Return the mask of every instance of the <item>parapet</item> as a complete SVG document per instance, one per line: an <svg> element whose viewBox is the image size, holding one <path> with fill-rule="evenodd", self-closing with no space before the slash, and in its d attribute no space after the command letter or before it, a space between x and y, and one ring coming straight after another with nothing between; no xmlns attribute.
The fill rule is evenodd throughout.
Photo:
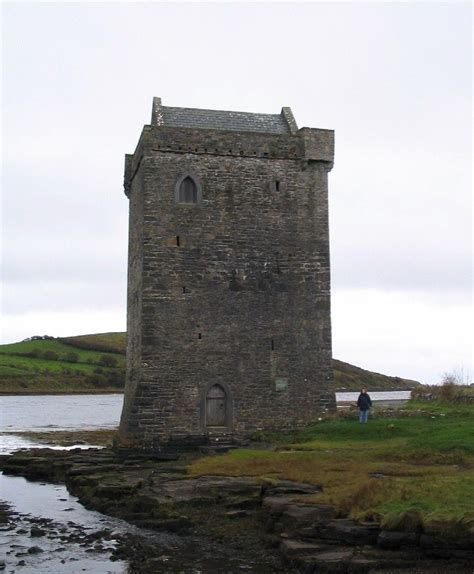
<svg viewBox="0 0 474 574"><path fill-rule="evenodd" d="M302 137L304 144L304 149L305 159L308 161L321 161L331 163L331 168L334 161L334 131L332 130L309 128L300 128L298 134Z"/></svg>

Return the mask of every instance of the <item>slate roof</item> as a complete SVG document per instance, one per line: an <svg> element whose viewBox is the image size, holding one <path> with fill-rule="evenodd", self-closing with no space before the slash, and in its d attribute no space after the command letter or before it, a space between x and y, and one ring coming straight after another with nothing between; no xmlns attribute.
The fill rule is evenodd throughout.
<svg viewBox="0 0 474 574"><path fill-rule="evenodd" d="M178 127L237 131L266 133L269 134L290 134L290 128L283 114L268 114L189 108L169 107L160 105L156 112L155 119L156 125L161 125L173 127Z"/></svg>

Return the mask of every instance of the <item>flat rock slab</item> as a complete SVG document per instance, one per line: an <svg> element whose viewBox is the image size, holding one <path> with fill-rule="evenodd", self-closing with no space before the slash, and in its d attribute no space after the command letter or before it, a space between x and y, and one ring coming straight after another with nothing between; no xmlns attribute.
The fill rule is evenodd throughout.
<svg viewBox="0 0 474 574"><path fill-rule="evenodd" d="M272 496L263 498L262 505L263 509L271 515L281 515L286 509L295 504L293 496Z"/></svg>
<svg viewBox="0 0 474 574"><path fill-rule="evenodd" d="M379 535L377 539L377 546L384 549L395 549L403 547L413 547L418 545L419 539L419 535L412 533L403 532L387 531L382 531Z"/></svg>
<svg viewBox="0 0 474 574"><path fill-rule="evenodd" d="M380 529L378 525L374 524L373 526L361 525L352 520L344 519L333 519L316 529L317 537L322 539L339 541L351 544L375 544L379 535Z"/></svg>
<svg viewBox="0 0 474 574"><path fill-rule="evenodd" d="M282 539L280 546L280 550L287 556L314 554L318 552L321 552L327 549L327 545L311 543L293 539Z"/></svg>
<svg viewBox="0 0 474 574"><path fill-rule="evenodd" d="M335 515L335 509L326 505L304 504L294 503L286 506L282 512L280 520L283 525L285 530L290 530L297 531L301 529L315 527L317 532L326 527L327 525Z"/></svg>
<svg viewBox="0 0 474 574"><path fill-rule="evenodd" d="M305 495L316 494L321 492L321 488L317 486L305 483L300 483L283 480L274 486L265 486L263 489L265 496L279 496L292 494L293 495L298 495L300 494Z"/></svg>
<svg viewBox="0 0 474 574"><path fill-rule="evenodd" d="M249 512L246 510L233 510L225 512L224 516L231 519L236 519L244 517L249 515Z"/></svg>
<svg viewBox="0 0 474 574"><path fill-rule="evenodd" d="M423 534L420 538L420 546L425 549L450 549L450 548L474 551L474 534L471 538L461 537L455 539L451 538L442 538Z"/></svg>
<svg viewBox="0 0 474 574"><path fill-rule="evenodd" d="M224 477L204 476L199 478L191 479L175 480L161 483L152 489L156 496L157 502L196 502L215 501L230 496L235 496L252 498L260 498L261 494L261 485L257 484L255 480L247 477Z"/></svg>
<svg viewBox="0 0 474 574"><path fill-rule="evenodd" d="M340 548L315 554L305 555L299 555L293 560L293 564L297 567L297 571L306 574L347 574L348 570L348 566L354 554L354 550L349 548Z"/></svg>
<svg viewBox="0 0 474 574"><path fill-rule="evenodd" d="M70 468L67 472L67 476L75 476L86 475L110 472L119 470L123 468L121 464L101 464L90 465L92 464L76 464Z"/></svg>

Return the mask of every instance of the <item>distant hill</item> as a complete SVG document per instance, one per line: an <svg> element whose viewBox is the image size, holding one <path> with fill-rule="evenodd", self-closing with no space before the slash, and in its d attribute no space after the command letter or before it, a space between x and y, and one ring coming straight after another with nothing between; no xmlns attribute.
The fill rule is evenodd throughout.
<svg viewBox="0 0 474 574"><path fill-rule="evenodd" d="M66 338L36 337L14 344L0 345L0 393L22 394L33 393L50 393L119 392L123 390L125 375L125 333L106 333L102 334Z"/></svg>
<svg viewBox="0 0 474 574"><path fill-rule="evenodd" d="M393 376L389 376L369 371L339 360L333 359L333 367L334 379L333 386L334 390L340 390L357 391L363 388L367 388L373 391L403 390L410 390L422 385L417 381Z"/></svg>
<svg viewBox="0 0 474 574"><path fill-rule="evenodd" d="M22 342L0 346L0 393L23 394L31 393L118 392L123 390L125 375L125 362L126 334L122 332L106 333L57 338L45 336L33 337ZM333 390L360 390L363 386L373 390L411 389L421 384L416 381L374 373L338 360L333 360L334 372Z"/></svg>
<svg viewBox="0 0 474 574"><path fill-rule="evenodd" d="M81 349L104 352L115 353L125 355L126 349L126 333L122 332L109 332L111 333L93 334L61 338L57 339L65 344Z"/></svg>

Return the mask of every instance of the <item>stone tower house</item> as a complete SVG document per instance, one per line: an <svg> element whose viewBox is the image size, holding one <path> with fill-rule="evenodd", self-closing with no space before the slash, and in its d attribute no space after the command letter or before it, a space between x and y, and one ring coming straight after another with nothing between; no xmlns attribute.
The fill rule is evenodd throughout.
<svg viewBox="0 0 474 574"><path fill-rule="evenodd" d="M283 108L280 114L264 114L170 107L162 106L160 98L154 98L151 124L144 127L134 155L126 155L124 187L130 202L128 285L128 320L127 375L124 406L120 427L120 443L157 451L171 446L204 444L210 435L245 436L259 429L294 428L309 424L324 407L333 406L334 396L327 390L332 378L331 349L329 237L328 228L328 174L334 163L334 131L297 127L290 108Z"/></svg>

